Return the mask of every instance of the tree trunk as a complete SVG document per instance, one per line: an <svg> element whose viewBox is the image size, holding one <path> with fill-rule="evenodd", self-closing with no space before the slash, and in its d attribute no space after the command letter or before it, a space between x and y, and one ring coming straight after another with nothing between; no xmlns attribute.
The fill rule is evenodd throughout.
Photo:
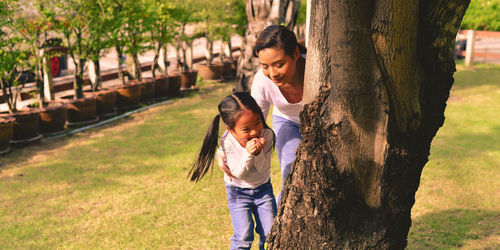
<svg viewBox="0 0 500 250"><path fill-rule="evenodd" d="M253 79L253 75L257 72L259 65L258 59L253 56L252 51L260 32L269 25L274 24L284 24L291 29L295 26L299 7L299 0L281 0L277 1L267 0L257 1L247 0L246 5L246 13L249 21L245 39L246 40L245 45L241 52L241 56L238 63L237 72L237 76L238 80L235 87L235 91L246 91L250 89L250 85Z"/></svg>
<svg viewBox="0 0 500 250"><path fill-rule="evenodd" d="M167 75L168 60L167 57L167 49L168 51L167 45L160 47L159 57L158 62L159 70L162 74Z"/></svg>
<svg viewBox="0 0 500 250"><path fill-rule="evenodd" d="M161 50L162 46L163 47L162 43L158 43L157 47L155 48L155 52L153 61L151 70L153 79L157 78L156 77L156 73L155 72L157 69L159 65L159 61Z"/></svg>
<svg viewBox="0 0 500 250"><path fill-rule="evenodd" d="M117 58L118 74L118 78L121 79L123 85L124 84L126 83L124 74L123 73L122 58L123 54L121 48L119 46L115 46L115 47L117 54Z"/></svg>
<svg viewBox="0 0 500 250"><path fill-rule="evenodd" d="M211 65L213 60L213 41L211 41L207 36L206 41L206 59L206 63L207 65Z"/></svg>
<svg viewBox="0 0 500 250"><path fill-rule="evenodd" d="M133 60L133 65L135 70L134 71L134 78L140 82L141 80L142 82L142 77L141 66L140 61L139 61L137 53L131 55Z"/></svg>
<svg viewBox="0 0 500 250"><path fill-rule="evenodd" d="M406 247L408 233L411 223L411 210L420 180L421 171L428 160L432 139L444 121L444 111L452 84L455 67L453 56L454 40L469 1L421 0L406 1L384 0L370 1L312 0L311 26L306 69L304 96L305 105L301 117L301 131L303 139L297 151L296 158L285 184L277 216L268 239L269 249L322 249L343 248L364 249L368 248L399 249Z"/></svg>
<svg viewBox="0 0 500 250"><path fill-rule="evenodd" d="M82 98L83 96L83 90L84 80L83 75L85 63L86 59L74 59L75 70L74 75L74 97L77 98Z"/></svg>
<svg viewBox="0 0 500 250"><path fill-rule="evenodd" d="M99 59L93 59L89 61L89 65L88 69L89 73L89 77L91 82L92 90L95 91L96 91L101 88L102 82L102 78L100 68L100 63Z"/></svg>

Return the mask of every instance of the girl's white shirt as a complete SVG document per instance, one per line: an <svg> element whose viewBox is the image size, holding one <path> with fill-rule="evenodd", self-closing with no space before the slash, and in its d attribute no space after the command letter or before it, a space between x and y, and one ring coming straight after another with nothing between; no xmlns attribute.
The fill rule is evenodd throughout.
<svg viewBox="0 0 500 250"><path fill-rule="evenodd" d="M255 75L252 82L251 93L252 97L254 98L261 109L265 118L267 119L271 103L273 106L273 115L276 115L292 121L298 124L300 120L299 115L303 107L303 101L296 103L289 103L283 95L278 87L273 83L271 79L264 75L262 69L260 69ZM301 56L305 58L305 54Z"/></svg>
<svg viewBox="0 0 500 250"><path fill-rule="evenodd" d="M266 142L261 152L257 155L253 155L247 152L245 148L241 146L239 142L234 138L232 134L227 131L224 134L221 139L221 147L217 151L217 157L224 156L227 165L235 178L230 179L225 173L224 176L225 183L242 188L250 188L254 189L268 181L270 177L271 155L271 150L273 143L273 132L269 129L262 129L261 137L265 138Z"/></svg>

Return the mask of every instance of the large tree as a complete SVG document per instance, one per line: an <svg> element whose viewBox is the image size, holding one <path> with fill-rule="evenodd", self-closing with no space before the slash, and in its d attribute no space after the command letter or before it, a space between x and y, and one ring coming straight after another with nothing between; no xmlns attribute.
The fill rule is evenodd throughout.
<svg viewBox="0 0 500 250"><path fill-rule="evenodd" d="M301 130L303 140L297 151L297 157L284 188L278 214L268 239L270 249L394 248L398 249L406 247L408 233L411 223L411 211L423 168L428 160L432 139L444 121L444 112L455 69L453 54L454 40L469 1L425 0L311 0L312 7L305 81L304 109L301 115Z"/></svg>
<svg viewBox="0 0 500 250"><path fill-rule="evenodd" d="M278 0L274 1L270 0L246 0L246 12L248 20L248 25L244 41L244 48L242 48L242 53L238 63L238 80L235 87L236 91L245 91L249 90L253 77L259 66L258 58L253 57L252 50L261 31L270 24L284 24L291 29L295 26L299 7L299 0Z"/></svg>

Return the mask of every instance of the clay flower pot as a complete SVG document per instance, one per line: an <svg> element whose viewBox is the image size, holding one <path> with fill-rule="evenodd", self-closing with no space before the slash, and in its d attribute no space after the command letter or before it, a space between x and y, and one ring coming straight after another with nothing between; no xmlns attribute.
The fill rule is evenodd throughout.
<svg viewBox="0 0 500 250"><path fill-rule="evenodd" d="M11 140L13 136L13 128L15 120L15 118L7 116L3 117L0 117L0 155L2 155L10 151L9 145Z"/></svg>
<svg viewBox="0 0 500 250"><path fill-rule="evenodd" d="M205 80L220 81L222 78L223 66L224 68L223 64L219 63L218 64L214 63L215 64L207 65L201 64L197 66L198 72L198 73L203 80Z"/></svg>
<svg viewBox="0 0 500 250"><path fill-rule="evenodd" d="M222 76L224 80L230 80L236 77L236 61L228 60L224 60L223 65L223 69Z"/></svg>
<svg viewBox="0 0 500 250"><path fill-rule="evenodd" d="M131 83L131 84L124 85L116 87L117 99L116 105L118 109L118 110L123 111L133 109L138 107L140 102L141 94L141 89L139 84L135 84Z"/></svg>
<svg viewBox="0 0 500 250"><path fill-rule="evenodd" d="M20 147L39 142L42 136L39 134L40 114L40 109L25 109L21 110L9 116L15 119L13 126L13 133L11 141L11 145L15 147Z"/></svg>
<svg viewBox="0 0 500 250"><path fill-rule="evenodd" d="M39 131L45 136L51 136L59 134L64 133L67 120L67 104L63 102L50 102L48 106L41 109L40 114L40 126Z"/></svg>
<svg viewBox="0 0 500 250"><path fill-rule="evenodd" d="M179 96L180 95L181 81L181 75L179 74L172 74L167 76L168 85L168 96L171 97Z"/></svg>
<svg viewBox="0 0 500 250"><path fill-rule="evenodd" d="M116 106L117 94L115 89L100 89L100 90L93 92L88 91L84 94L89 95L94 95L96 98L96 112L97 116L101 119L107 118L113 116L117 114L116 110Z"/></svg>
<svg viewBox="0 0 500 250"><path fill-rule="evenodd" d="M99 120L96 113L97 108L96 95L88 95L82 98L77 99L73 99L73 95L69 95L67 96L63 96L62 99L67 104L67 108L68 126L79 126L97 123Z"/></svg>
<svg viewBox="0 0 500 250"><path fill-rule="evenodd" d="M164 99L168 96L169 84L167 77L168 76L162 75L158 76L156 76L155 81L155 98L156 100L160 100Z"/></svg>
<svg viewBox="0 0 500 250"><path fill-rule="evenodd" d="M136 83L140 86L141 92L140 102L145 103L150 103L154 101L155 95L155 81L151 78L144 78L141 83Z"/></svg>
<svg viewBox="0 0 500 250"><path fill-rule="evenodd" d="M181 90L185 90L194 88L196 84L197 79L198 71L194 70L188 70L190 71L185 71L181 73Z"/></svg>

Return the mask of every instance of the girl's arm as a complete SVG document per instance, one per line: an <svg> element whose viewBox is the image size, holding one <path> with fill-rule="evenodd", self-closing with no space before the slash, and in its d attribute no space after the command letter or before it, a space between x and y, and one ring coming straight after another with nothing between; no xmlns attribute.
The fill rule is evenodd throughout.
<svg viewBox="0 0 500 250"><path fill-rule="evenodd" d="M265 129L263 133L263 137L264 137L266 141L264 146L260 153L253 158L253 164L258 172L260 173L264 173L270 169L272 152L273 138L273 134L271 130L267 129Z"/></svg>
<svg viewBox="0 0 500 250"><path fill-rule="evenodd" d="M224 154L226 158L227 166L229 167L230 171L234 177L238 179L242 179L245 175L251 168L253 164L253 162L254 156L246 151L246 150L240 155L235 152L228 147L229 148L225 148L225 150Z"/></svg>

